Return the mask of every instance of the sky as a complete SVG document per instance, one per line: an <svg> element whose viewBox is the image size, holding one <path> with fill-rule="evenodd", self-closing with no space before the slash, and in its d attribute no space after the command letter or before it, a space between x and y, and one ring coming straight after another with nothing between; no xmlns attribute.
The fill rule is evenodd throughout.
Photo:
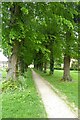
<svg viewBox="0 0 80 120"><path fill-rule="evenodd" d="M0 51L0 61L8 61L7 57L5 56L4 55L2 51Z"/></svg>

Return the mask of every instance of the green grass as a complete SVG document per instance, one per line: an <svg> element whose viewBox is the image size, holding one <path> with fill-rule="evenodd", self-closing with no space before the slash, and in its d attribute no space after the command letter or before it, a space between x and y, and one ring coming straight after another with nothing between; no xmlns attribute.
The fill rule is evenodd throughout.
<svg viewBox="0 0 80 120"><path fill-rule="evenodd" d="M7 73L5 68L2 72L2 75L3 79L6 78Z"/></svg>
<svg viewBox="0 0 80 120"><path fill-rule="evenodd" d="M46 72L48 73L44 73L36 70L36 72L37 72L48 81L56 88L63 94L67 96L67 99L69 102L77 107L78 107L78 72L76 71L71 71L71 75L73 80L73 82L62 82L61 80L63 73L63 71L61 70L56 70L54 71L54 75L49 75L49 71Z"/></svg>
<svg viewBox="0 0 80 120"><path fill-rule="evenodd" d="M46 113L42 102L41 99L37 93L34 83L32 79L31 70L29 69L25 75L27 77L22 77L18 78L20 79L22 83L21 87L16 85L17 86L16 89L7 89L7 91L3 92L2 95L2 118L47 118L47 114Z"/></svg>

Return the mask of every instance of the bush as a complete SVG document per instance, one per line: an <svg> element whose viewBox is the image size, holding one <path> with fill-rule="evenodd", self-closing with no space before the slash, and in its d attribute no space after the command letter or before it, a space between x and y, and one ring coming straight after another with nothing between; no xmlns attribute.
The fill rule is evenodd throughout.
<svg viewBox="0 0 80 120"><path fill-rule="evenodd" d="M20 90L24 89L25 86L26 88L25 83L25 77L27 76L23 77L25 76L19 76L17 80L11 80L13 79L6 80L2 82L2 92L11 91L13 91L19 89Z"/></svg>

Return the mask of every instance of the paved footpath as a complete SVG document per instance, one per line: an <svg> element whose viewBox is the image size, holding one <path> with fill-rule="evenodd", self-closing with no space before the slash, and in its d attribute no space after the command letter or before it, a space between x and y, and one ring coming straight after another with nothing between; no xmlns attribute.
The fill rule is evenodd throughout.
<svg viewBox="0 0 80 120"><path fill-rule="evenodd" d="M35 82L35 83L40 95L41 95L42 100L48 116L48 118L77 118L77 117L71 110L67 104L56 94L46 82L45 80L34 71L32 69L33 78Z"/></svg>

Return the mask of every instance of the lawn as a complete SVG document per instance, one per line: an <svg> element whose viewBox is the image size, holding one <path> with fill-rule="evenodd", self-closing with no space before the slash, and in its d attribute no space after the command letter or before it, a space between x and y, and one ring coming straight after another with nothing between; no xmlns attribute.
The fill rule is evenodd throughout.
<svg viewBox="0 0 80 120"><path fill-rule="evenodd" d="M12 84L9 83L9 85L7 89L3 89L2 98L2 118L47 118L47 113L46 115L45 109L43 105L42 101L38 94L32 78L31 70L29 69L25 75L24 78L22 75L19 79L21 80L19 80L20 84L17 82L15 82L14 86L16 86L12 88ZM3 84L4 88L6 88L5 85L6 87L6 83Z"/></svg>
<svg viewBox="0 0 80 120"><path fill-rule="evenodd" d="M63 73L63 71L61 70L56 70L54 71L54 75L49 75L49 70L47 70L47 73L44 73L36 70L36 72L37 72L44 78L49 82L56 88L58 89L58 91L62 92L60 93L68 97L65 98L69 101L67 102L71 102L69 103L71 104L75 107L78 107L78 71L71 71L71 75L73 80L72 82L62 82L61 80Z"/></svg>
<svg viewBox="0 0 80 120"><path fill-rule="evenodd" d="M1 120L2 116L2 96L1 92L2 86L2 70L0 68L0 120Z"/></svg>

